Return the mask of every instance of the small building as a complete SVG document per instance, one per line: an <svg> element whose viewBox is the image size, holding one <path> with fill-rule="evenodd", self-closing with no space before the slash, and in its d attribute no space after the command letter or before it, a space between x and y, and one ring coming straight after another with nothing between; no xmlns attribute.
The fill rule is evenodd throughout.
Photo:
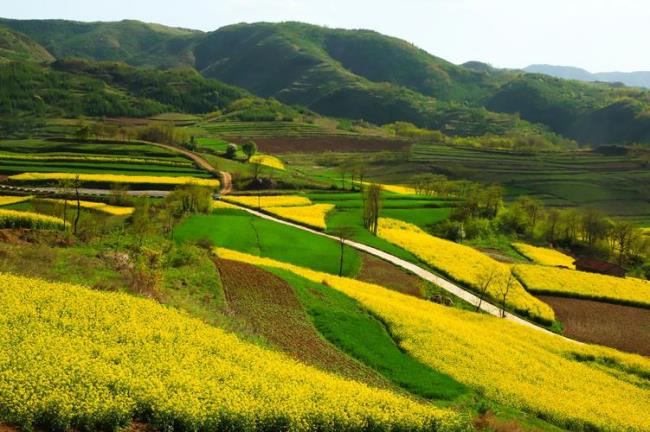
<svg viewBox="0 0 650 432"><path fill-rule="evenodd" d="M584 258L578 258L574 263L577 270L582 271L607 275L619 277L625 277L626 272L624 268L616 264L592 259Z"/></svg>

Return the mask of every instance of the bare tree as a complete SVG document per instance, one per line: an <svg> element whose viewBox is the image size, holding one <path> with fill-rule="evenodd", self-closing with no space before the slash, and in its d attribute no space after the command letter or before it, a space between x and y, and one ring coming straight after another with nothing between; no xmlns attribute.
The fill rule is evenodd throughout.
<svg viewBox="0 0 650 432"><path fill-rule="evenodd" d="M378 221L381 209L381 186L373 183L367 186L362 192L364 208L363 215L363 220L364 226L368 229L375 235L377 235L378 225Z"/></svg>
<svg viewBox="0 0 650 432"><path fill-rule="evenodd" d="M341 276L343 275L344 258L345 245L346 239L350 237L352 233L352 227L338 227L333 233L339 241L340 248L339 271L338 275Z"/></svg>
<svg viewBox="0 0 650 432"><path fill-rule="evenodd" d="M67 224L68 202L68 195L73 187L73 182L68 179L62 179L57 181L56 188L59 194L63 195L63 218L64 224L63 222L64 231Z"/></svg>
<svg viewBox="0 0 650 432"><path fill-rule="evenodd" d="M477 313L480 309L483 301L486 296L489 289L496 281L499 275L499 269L497 264L493 264L491 265L483 267L481 273L478 278L478 291L479 301L476 307Z"/></svg>
<svg viewBox="0 0 650 432"><path fill-rule="evenodd" d="M516 279L512 271L509 271L507 278L504 274L499 278L497 286L498 295L501 302L501 309L500 316L505 319L506 311L506 306L507 298L511 289L516 283Z"/></svg>
<svg viewBox="0 0 650 432"><path fill-rule="evenodd" d="M74 222L74 235L76 236L78 232L78 225L81 213L80 196L79 189L81 185L80 176L76 175L72 185L75 191L75 196L77 204L76 210L76 214Z"/></svg>

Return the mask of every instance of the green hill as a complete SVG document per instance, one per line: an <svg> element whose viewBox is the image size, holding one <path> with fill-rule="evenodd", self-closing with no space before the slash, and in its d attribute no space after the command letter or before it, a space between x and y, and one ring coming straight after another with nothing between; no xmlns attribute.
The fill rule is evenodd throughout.
<svg viewBox="0 0 650 432"><path fill-rule="evenodd" d="M127 20L116 22L99 22L89 23L61 20L9 20L1 19L0 23L12 29L23 33L44 47L56 58L79 57L103 61L123 61L132 65L171 67L192 65L192 55L191 50L192 42L196 36L202 36L201 32Z"/></svg>
<svg viewBox="0 0 650 432"><path fill-rule="evenodd" d="M300 105L327 116L366 120L378 124L403 121L457 135L499 134L524 131L545 134L551 131L588 144L650 142L650 91L564 80L517 71L501 70L476 62L458 66L430 54L405 41L371 31L332 29L294 22L243 24L228 26L209 33L131 21L104 23L83 23L66 21L0 20L3 25L27 35L59 59L72 56L98 60L122 61L131 65L166 69L182 67L197 69L202 75L245 89L258 96L274 98L286 104ZM152 98L166 104L171 103L160 96Z"/></svg>
<svg viewBox="0 0 650 432"><path fill-rule="evenodd" d="M39 63L45 63L53 61L54 57L44 48L25 35L0 26L0 63L11 61L31 61Z"/></svg>

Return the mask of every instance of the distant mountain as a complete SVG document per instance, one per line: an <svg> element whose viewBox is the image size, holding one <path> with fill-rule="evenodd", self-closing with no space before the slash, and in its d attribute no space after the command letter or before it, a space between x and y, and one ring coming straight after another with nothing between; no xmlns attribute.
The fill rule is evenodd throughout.
<svg viewBox="0 0 650 432"><path fill-rule="evenodd" d="M523 70L530 73L539 73L565 79L570 79L584 81L597 82L595 81L614 83L622 83L627 86L634 87L650 88L650 72L638 71L640 72L610 72L592 73L584 69L574 67L537 64L526 67Z"/></svg>
<svg viewBox="0 0 650 432"><path fill-rule="evenodd" d="M366 120L377 124L404 121L458 135L521 133L548 134L553 132L584 143L597 144L650 142L650 91L611 85L563 80L533 73L495 68L481 62L471 62L458 66L428 53L405 41L367 30L349 30L333 29L295 22L243 24L231 25L209 33L132 21L85 23L56 20L34 20L24 21L0 19L0 28L5 27L15 34L25 35L34 49L39 46L58 60L73 57L104 61L121 61L133 66L161 69L194 69L202 75L246 90L260 97L276 99L286 104L299 105L328 116ZM569 77L573 79L583 76L586 71L572 70ZM104 75L93 73L93 79L104 80ZM165 104L161 94L154 101ZM191 109L206 108L211 102Z"/></svg>

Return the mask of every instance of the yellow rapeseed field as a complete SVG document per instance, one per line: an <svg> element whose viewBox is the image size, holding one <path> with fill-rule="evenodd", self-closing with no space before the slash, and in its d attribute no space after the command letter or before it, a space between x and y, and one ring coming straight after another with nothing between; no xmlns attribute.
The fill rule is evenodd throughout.
<svg viewBox="0 0 650 432"><path fill-rule="evenodd" d="M112 183L139 184L153 184L170 185L193 184L210 187L217 187L221 184L215 179L206 179L190 177L147 176L135 176L111 174L85 174L63 173L23 173L17 175L9 176L10 180L25 182L38 181L73 180L78 176L81 182Z"/></svg>
<svg viewBox="0 0 650 432"><path fill-rule="evenodd" d="M553 321L555 317L551 308L528 293L518 281L510 279L510 270L508 266L498 262L472 248L432 236L423 231L417 226L393 219L380 218L379 223L378 236L412 253L435 269L464 284L478 290L487 274L494 273L495 277L493 282L488 286L487 295L496 301L500 301L510 280L511 284L506 298L506 304L518 311L543 320L549 322Z"/></svg>
<svg viewBox="0 0 650 432"><path fill-rule="evenodd" d="M0 206L4 206L16 204L28 201L32 199L34 197L30 196L0 196Z"/></svg>
<svg viewBox="0 0 650 432"><path fill-rule="evenodd" d="M399 185L383 184L379 184L382 190L386 190L385 191L403 195L414 195L417 193L415 188L406 186ZM363 181L361 185L368 185L372 183Z"/></svg>
<svg viewBox="0 0 650 432"><path fill-rule="evenodd" d="M621 278L567 269L541 266L537 265L517 265L512 269L529 291L537 293L592 299L603 300L635 305L650 306L650 282L644 280L632 278Z"/></svg>
<svg viewBox="0 0 650 432"><path fill-rule="evenodd" d="M553 249L534 246L523 243L513 243L512 246L525 257L538 264L550 266L559 266L566 267L571 269L575 268L574 263L575 259L572 257Z"/></svg>
<svg viewBox="0 0 650 432"><path fill-rule="evenodd" d="M323 230L326 229L326 215L336 206L332 204L313 204L315 205L288 207L266 207L262 209L269 213L284 219L297 222L314 228Z"/></svg>
<svg viewBox="0 0 650 432"><path fill-rule="evenodd" d="M81 208L88 209L104 213L115 216L126 216L131 215L134 211L134 207L129 207L115 206L100 202L80 201L79 203ZM55 204L63 204L65 200L61 199L46 199L42 201L57 203ZM68 200L68 205L71 208L77 205L77 200Z"/></svg>
<svg viewBox="0 0 650 432"><path fill-rule="evenodd" d="M213 210L220 209L238 209L240 208L236 206L227 202L226 203L223 199L221 200L213 200L212 203L211 207Z"/></svg>
<svg viewBox="0 0 650 432"><path fill-rule="evenodd" d="M249 162L253 164L258 164L270 167L275 169L282 170L286 169L283 162L275 156L267 155L263 155L254 155L250 158Z"/></svg>
<svg viewBox="0 0 650 432"><path fill-rule="evenodd" d="M38 213L0 209L0 227L7 228L27 228L40 229L61 228L65 225L63 219Z"/></svg>
<svg viewBox="0 0 650 432"><path fill-rule="evenodd" d="M225 201L245 206L251 208L281 207L298 206L307 206L313 204L307 197L295 195L260 196L233 196L229 195L222 198Z"/></svg>
<svg viewBox="0 0 650 432"><path fill-rule="evenodd" d="M400 346L423 363L483 392L486 396L509 406L529 412L556 424L573 430L632 431L650 431L650 362L647 358L593 345L580 344L558 336L541 332L503 319L442 306L375 285L305 269L294 265L223 249L215 249L220 257L268 267L286 269L315 282L324 283L351 297L382 319L400 342Z"/></svg>
<svg viewBox="0 0 650 432"><path fill-rule="evenodd" d="M0 421L31 430L35 423L47 430L113 430L127 425L135 415L158 430L265 430L309 431L364 430L400 431L467 430L467 420L453 411L414 401L406 397L338 377L296 362L282 354L245 342L233 335L151 301L119 293L98 292L68 284L52 283L0 273Z"/></svg>

